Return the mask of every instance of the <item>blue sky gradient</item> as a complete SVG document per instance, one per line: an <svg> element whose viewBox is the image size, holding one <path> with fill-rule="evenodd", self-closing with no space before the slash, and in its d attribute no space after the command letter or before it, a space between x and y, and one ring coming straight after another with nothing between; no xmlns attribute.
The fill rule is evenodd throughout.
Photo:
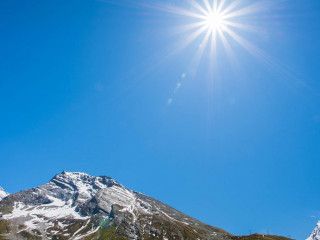
<svg viewBox="0 0 320 240"><path fill-rule="evenodd" d="M200 220L239 235L254 232L277 234L302 239L306 238L320 218L320 173L320 72L320 0L300 0L282 1L267 9L263 16L255 17L255 24L264 29L265 33L238 32L275 59L271 67L262 59L256 58L234 42L230 41L237 62L234 66L220 47L217 51L218 62L211 77L207 74L211 68L206 51L194 75L192 60L201 40L201 36L179 53L163 58L164 54L187 35L175 34L174 27L190 20L160 10L120 0L116 4L95 0L80 0L30 1L11 0L0 2L0 64L0 154L1 164L0 185L11 193L43 184L62 171L82 171L94 175L106 175L114 178L126 186L156 198ZM160 5L170 3L184 8L185 1L157 1Z"/></svg>

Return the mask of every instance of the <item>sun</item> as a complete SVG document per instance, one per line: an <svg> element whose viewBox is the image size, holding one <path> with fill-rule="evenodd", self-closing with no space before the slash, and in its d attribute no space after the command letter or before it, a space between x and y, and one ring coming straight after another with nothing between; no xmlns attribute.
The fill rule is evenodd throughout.
<svg viewBox="0 0 320 240"><path fill-rule="evenodd" d="M222 13L217 11L217 12L212 13L208 13L204 22L204 24L208 29L210 31L221 31L223 28L225 24L225 15Z"/></svg>
<svg viewBox="0 0 320 240"><path fill-rule="evenodd" d="M203 55L210 57L210 63L215 61L216 65L217 54L225 53L230 60L234 62L235 56L233 46L238 44L255 57L260 57L265 54L248 39L246 34L259 33L264 32L256 24L253 19L258 19L265 9L268 9L267 1L261 0L200 0L187 0L187 6L181 7L170 5L165 9L171 13L185 17L186 23L181 25L176 32L184 36L181 40L170 54L180 51L187 47L200 38L199 48L196 48L196 55L194 58L193 68L196 69Z"/></svg>
<svg viewBox="0 0 320 240"><path fill-rule="evenodd" d="M252 41L268 35L265 27L269 23L260 24L273 15L269 11L276 5L273 1L265 0L187 0L181 1L165 1L170 3L155 5L154 9L164 11L179 18L177 22L180 25L172 26L172 34L178 36L176 41L165 50L159 54L159 63L164 61L188 48L195 53L190 59L190 67L188 67L188 75L194 77L197 73L202 64L208 65L208 71L210 76L216 74L219 67L223 64L230 64L231 67L239 65L238 53L243 50L266 64L268 67L273 66L274 59L267 53ZM280 68L275 66L273 68Z"/></svg>

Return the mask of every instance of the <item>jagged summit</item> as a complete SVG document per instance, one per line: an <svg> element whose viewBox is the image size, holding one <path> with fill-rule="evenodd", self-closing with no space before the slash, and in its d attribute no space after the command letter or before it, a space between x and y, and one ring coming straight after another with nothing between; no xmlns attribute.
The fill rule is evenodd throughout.
<svg viewBox="0 0 320 240"><path fill-rule="evenodd" d="M123 186L113 179L105 176L99 177L92 176L88 174L80 172L70 172L64 171L60 174L58 174L53 177L50 182L42 187L52 189L63 189L64 191L69 193L69 195L74 195L73 200L79 202L84 202L93 197L99 190L107 188L115 187L124 188Z"/></svg>
<svg viewBox="0 0 320 240"><path fill-rule="evenodd" d="M313 230L309 238L305 239L308 240L320 240L320 220L317 224L316 228Z"/></svg>
<svg viewBox="0 0 320 240"><path fill-rule="evenodd" d="M90 184L96 181L106 181L113 184L117 184L120 185L118 182L111 178L107 176L97 176L99 177L89 175L89 174L82 172L71 172L63 171L63 172L54 176L51 181L54 180L61 180L75 183L80 182L85 182L89 184Z"/></svg>
<svg viewBox="0 0 320 240"><path fill-rule="evenodd" d="M0 201L4 198L9 195L6 191L5 193L5 191L0 185Z"/></svg>
<svg viewBox="0 0 320 240"><path fill-rule="evenodd" d="M106 176L93 176L84 172L70 172L65 170L63 171L59 174L55 175L56 176L68 176L72 178L82 179L83 178L96 178L98 177L111 179L113 178Z"/></svg>
<svg viewBox="0 0 320 240"><path fill-rule="evenodd" d="M68 184L75 185L72 187L80 187L81 184L91 185L93 186L97 185L102 188L106 186L103 185L111 185L109 186L115 185L122 186L122 185L118 183L118 182L111 178L106 176L100 176L98 177L89 175L89 174L81 172L70 172L64 171L61 173L56 175L52 178L50 182L54 182L57 183L61 181Z"/></svg>

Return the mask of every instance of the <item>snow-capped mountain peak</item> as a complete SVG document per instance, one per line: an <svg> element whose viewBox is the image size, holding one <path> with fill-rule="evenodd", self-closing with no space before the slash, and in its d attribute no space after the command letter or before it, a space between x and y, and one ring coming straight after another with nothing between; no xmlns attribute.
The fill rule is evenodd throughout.
<svg viewBox="0 0 320 240"><path fill-rule="evenodd" d="M5 238L13 235L15 239L74 239L109 239L102 236L112 236L123 239L207 239L228 240L230 235L222 230L202 223L180 212L157 200L137 192L127 189L112 178L91 176L85 173L64 171L52 178L48 183L32 189L9 195L0 202L0 223L10 226L19 226L19 228L10 229L0 235Z"/></svg>
<svg viewBox="0 0 320 240"><path fill-rule="evenodd" d="M320 240L320 220L317 224L316 228L313 230L309 238L305 239L308 240Z"/></svg>
<svg viewBox="0 0 320 240"><path fill-rule="evenodd" d="M88 174L80 172L68 172L64 171L60 174L57 174L50 182L61 183L66 185L66 187L75 190L81 190L84 184L85 185L90 185L96 188L103 188L114 185L119 185L120 187L120 184L113 179L105 176L99 177L92 176Z"/></svg>
<svg viewBox="0 0 320 240"><path fill-rule="evenodd" d="M0 187L0 201L4 198L9 195L7 192L6 193L2 187Z"/></svg>
<svg viewBox="0 0 320 240"><path fill-rule="evenodd" d="M91 198L100 190L106 188L113 187L111 186L123 187L123 186L111 178L106 176L100 177L95 177L85 173L79 172L69 172L63 171L62 173L57 175L53 178L52 178L50 182L44 186L48 185L49 188L55 188L57 187L63 189L71 195L77 195L73 199L77 202L84 202Z"/></svg>

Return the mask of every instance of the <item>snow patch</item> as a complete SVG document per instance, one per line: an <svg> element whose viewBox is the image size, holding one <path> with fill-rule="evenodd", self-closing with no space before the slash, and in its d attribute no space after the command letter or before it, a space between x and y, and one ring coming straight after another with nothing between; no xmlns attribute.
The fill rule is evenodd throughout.
<svg viewBox="0 0 320 240"><path fill-rule="evenodd" d="M2 187L0 187L0 201L4 198L9 195L7 192L6 193Z"/></svg>
<svg viewBox="0 0 320 240"><path fill-rule="evenodd" d="M320 220L317 224L316 228L313 230L309 238L305 239L308 240L320 240Z"/></svg>
<svg viewBox="0 0 320 240"><path fill-rule="evenodd" d="M15 204L14 208L11 214L7 214L2 216L2 218L8 220L20 218L24 219L24 225L29 229L37 229L40 223L47 222L58 219L67 218L83 220L90 218L88 217L84 217L75 211L75 207L72 207L59 199L55 199L51 197L50 198L53 202L49 204L46 204L38 206L28 206L23 203L19 202Z"/></svg>

